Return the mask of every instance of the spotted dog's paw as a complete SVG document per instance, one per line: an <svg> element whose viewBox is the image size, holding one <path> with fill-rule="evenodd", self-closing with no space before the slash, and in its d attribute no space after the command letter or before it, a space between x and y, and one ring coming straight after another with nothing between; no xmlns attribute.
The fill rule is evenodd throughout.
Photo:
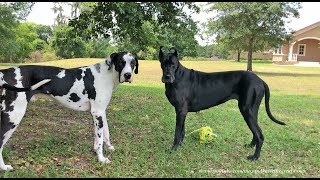
<svg viewBox="0 0 320 180"><path fill-rule="evenodd" d="M107 149L112 152L116 150L115 149L114 146L108 146Z"/></svg>
<svg viewBox="0 0 320 180"><path fill-rule="evenodd" d="M5 166L1 166L0 169L3 170L12 170L14 168L10 165L3 165Z"/></svg>
<svg viewBox="0 0 320 180"><path fill-rule="evenodd" d="M98 159L99 161L99 162L107 164L112 162L107 158L103 157Z"/></svg>

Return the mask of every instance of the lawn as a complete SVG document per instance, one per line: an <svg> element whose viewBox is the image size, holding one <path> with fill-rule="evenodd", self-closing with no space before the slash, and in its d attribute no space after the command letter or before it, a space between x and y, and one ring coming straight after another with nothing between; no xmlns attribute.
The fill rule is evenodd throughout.
<svg viewBox="0 0 320 180"><path fill-rule="evenodd" d="M253 63L253 71L268 83L271 91L270 106L272 114L279 120L285 122L286 126L278 125L270 120L265 111L264 100L260 107L259 114L259 124L264 134L265 139L259 160L252 162L247 161L246 156L253 154L254 150L243 146L251 141L252 135L239 111L235 100L231 100L221 105L196 113L189 113L186 120L186 134L204 126L210 126L218 136L212 144L203 145L188 135L183 146L171 154L164 152L173 142L175 123L175 113L173 108L167 100L164 93L164 86L161 82L161 70L159 61L141 61L139 63L139 74L135 75L133 83L120 84L114 93L107 112L107 117L110 130L110 139L116 150L111 155L105 152L113 162L106 165L98 162L97 157L93 150L93 126L91 114L87 112L77 112L63 107L56 102L46 97L41 97L36 101L30 103L24 118L18 128L4 148L3 155L5 163L13 165L14 171L0 172L0 177L172 177L320 177L320 82L320 68L285 66L280 66L269 63ZM186 67L208 72L246 69L246 62L222 61L181 61ZM37 64L65 67L74 67L90 65L104 59L73 59L48 62ZM6 68L14 64L3 64L0 68Z"/></svg>

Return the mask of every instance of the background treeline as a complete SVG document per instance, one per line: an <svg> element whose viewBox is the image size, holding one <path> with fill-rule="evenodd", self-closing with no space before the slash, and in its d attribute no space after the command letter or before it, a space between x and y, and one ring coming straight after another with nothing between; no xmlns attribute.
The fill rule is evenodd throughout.
<svg viewBox="0 0 320 180"><path fill-rule="evenodd" d="M50 26L26 22L26 18L30 13L35 2L0 2L0 62L18 63L23 62L34 62L73 58L105 58L111 53L117 51L131 51L138 55L139 59L157 59L157 51L160 46L175 47L179 50L180 57L186 59L200 58L225 59L237 57L234 53L253 52L268 50L282 43L281 40L286 36L282 19L293 13L295 17L300 3L280 3L276 2L264 3L237 3L233 2L223 3L207 3L212 6L206 11L219 12L217 16L204 24L201 30L203 37L216 36L215 41L205 46L200 46L195 37L200 31L198 25L184 9L197 13L201 10L195 3L187 2L172 2L168 3L146 2L139 3L135 2L54 2L52 9L56 16L54 24ZM65 15L64 11L66 7L71 7L71 15ZM237 21L239 23L229 23Z"/></svg>

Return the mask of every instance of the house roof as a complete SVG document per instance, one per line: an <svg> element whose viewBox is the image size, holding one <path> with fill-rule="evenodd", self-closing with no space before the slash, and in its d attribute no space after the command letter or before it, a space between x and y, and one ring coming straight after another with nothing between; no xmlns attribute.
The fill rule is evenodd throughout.
<svg viewBox="0 0 320 180"><path fill-rule="evenodd" d="M299 30L294 33L293 32L293 36L296 36L310 30L315 28L319 26L320 26L320 21L319 21L315 23L303 28Z"/></svg>

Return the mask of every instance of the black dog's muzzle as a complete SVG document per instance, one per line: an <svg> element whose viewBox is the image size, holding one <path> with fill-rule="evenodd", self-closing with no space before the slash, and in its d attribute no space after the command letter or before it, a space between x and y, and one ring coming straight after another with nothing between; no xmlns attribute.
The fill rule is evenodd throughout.
<svg viewBox="0 0 320 180"><path fill-rule="evenodd" d="M173 77L175 76L167 75L163 75L162 78L162 82L165 83L173 83L175 78Z"/></svg>

